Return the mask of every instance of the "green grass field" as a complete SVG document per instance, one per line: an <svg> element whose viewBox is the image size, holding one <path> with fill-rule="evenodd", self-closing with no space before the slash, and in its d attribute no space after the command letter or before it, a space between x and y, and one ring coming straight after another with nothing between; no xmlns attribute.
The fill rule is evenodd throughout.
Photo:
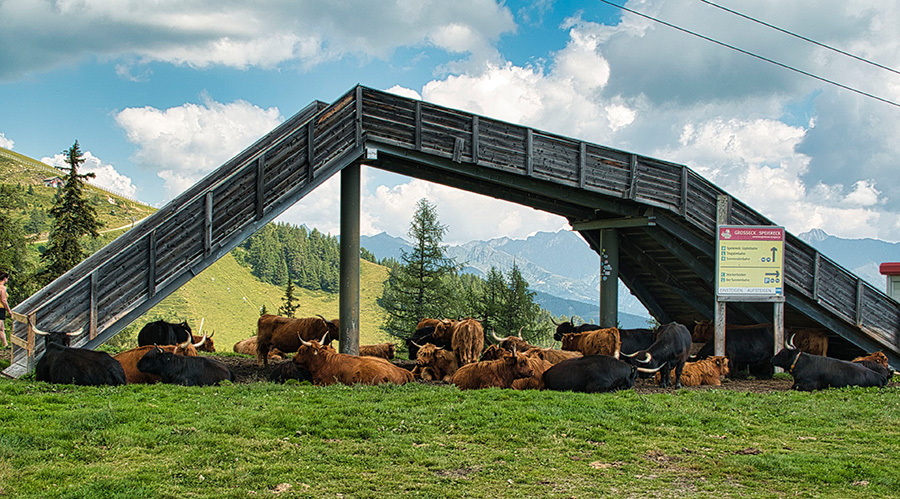
<svg viewBox="0 0 900 499"><path fill-rule="evenodd" d="M900 486L896 457L900 451L900 393L897 389L844 389L810 393L783 392L753 393L719 390L642 394L633 391L594 395L497 389L463 392L453 387L413 383L405 386L358 387L259 383L197 388L171 386L77 387L0 379L0 497L34 498L407 497L578 497L824 497L847 498L898 497Z"/></svg>

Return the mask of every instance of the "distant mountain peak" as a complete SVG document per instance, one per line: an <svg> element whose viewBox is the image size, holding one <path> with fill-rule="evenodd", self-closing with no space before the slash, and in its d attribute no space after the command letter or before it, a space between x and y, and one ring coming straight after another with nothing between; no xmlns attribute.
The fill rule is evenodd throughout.
<svg viewBox="0 0 900 499"><path fill-rule="evenodd" d="M817 228L804 233L799 234L798 238L808 243L821 242L830 237L824 230Z"/></svg>

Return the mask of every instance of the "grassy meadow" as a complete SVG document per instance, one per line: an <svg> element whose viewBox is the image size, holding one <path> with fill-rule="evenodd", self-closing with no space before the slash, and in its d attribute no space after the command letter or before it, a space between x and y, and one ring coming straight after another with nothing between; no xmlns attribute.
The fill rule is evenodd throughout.
<svg viewBox="0 0 900 499"><path fill-rule="evenodd" d="M783 392L757 393L716 390L642 394L632 391L596 395L495 389L463 392L453 387L413 383L403 386L362 387L258 383L192 388L172 386L77 387L0 379L0 497L34 498L411 497L577 497L824 497L847 498L898 497L900 486L896 457L900 451L900 399L898 389L842 389L811 393Z"/></svg>

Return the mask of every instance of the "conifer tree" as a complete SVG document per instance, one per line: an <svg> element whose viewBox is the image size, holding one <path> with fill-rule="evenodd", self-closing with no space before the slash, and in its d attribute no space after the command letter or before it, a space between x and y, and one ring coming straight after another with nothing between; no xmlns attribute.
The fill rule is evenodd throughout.
<svg viewBox="0 0 900 499"><path fill-rule="evenodd" d="M285 294L282 299L282 305L279 309L279 315L286 317L294 317L294 315L299 306L294 303L300 300L294 295L294 288L292 280L288 280L285 291Z"/></svg>
<svg viewBox="0 0 900 499"><path fill-rule="evenodd" d="M30 279L17 279L17 276L24 276L32 270L26 247L26 237L22 226L12 218L12 211L22 206L21 196L17 189L10 185L0 184L0 271L8 272L12 276L10 289L9 304L12 307L36 289L24 289L23 285Z"/></svg>
<svg viewBox="0 0 900 499"><path fill-rule="evenodd" d="M47 284L82 261L87 256L81 240L85 235L95 239L99 237L99 230L102 225L99 221L95 209L88 201L84 191L84 180L96 176L92 173L78 174L78 168L85 161L77 141L65 152L65 162L70 166L59 168L68 171L64 184L59 191L50 212L52 220L47 249L41 257L45 267L40 276L43 283Z"/></svg>
<svg viewBox="0 0 900 499"><path fill-rule="evenodd" d="M385 283L381 302L387 314L385 329L389 334L405 338L412 334L418 321L426 317L448 317L448 307L446 279L458 271L458 266L452 259L447 257L445 247L440 245L448 227L439 223L435 206L424 198L419 201L408 232L413 248L408 252L404 250L401 257L401 264L392 270L388 279Z"/></svg>

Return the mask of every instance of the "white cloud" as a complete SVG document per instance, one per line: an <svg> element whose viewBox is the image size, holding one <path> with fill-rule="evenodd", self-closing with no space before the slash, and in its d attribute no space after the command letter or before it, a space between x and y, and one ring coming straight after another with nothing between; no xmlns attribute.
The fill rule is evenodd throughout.
<svg viewBox="0 0 900 499"><path fill-rule="evenodd" d="M7 149L12 150L14 146L14 141L5 137L4 133L0 131L0 147L2 147Z"/></svg>
<svg viewBox="0 0 900 499"><path fill-rule="evenodd" d="M79 168L78 172L82 174L94 173L95 178L91 179L86 179L86 182L100 187L117 194L123 195L127 197L134 198L137 190L130 177L121 174L110 164L104 164L100 158L96 157L89 151L83 151L82 158L84 161ZM42 162L51 166L69 168L65 161L65 154L59 153L51 157L45 157L41 158Z"/></svg>
<svg viewBox="0 0 900 499"><path fill-rule="evenodd" d="M0 18L4 19L4 28L0 33L0 79L18 78L29 73L45 70L89 56L124 61L129 64L157 61L194 67L224 66L243 69L251 67L273 68L291 62L307 67L350 56L363 59L388 57L397 47L432 46L452 53L469 54L477 60L498 57L492 43L502 34L516 30L512 14L508 8L491 0L397 0L381 2L350 0L339 2L300 0L289 2L254 2L217 1L183 2L174 0L123 3L115 0L87 0L76 2L0 2ZM120 67L120 75L132 74Z"/></svg>
<svg viewBox="0 0 900 499"><path fill-rule="evenodd" d="M154 171L164 180L169 200L276 127L283 120L277 108L263 109L243 101L224 104L206 98L202 105L188 103L181 106L162 110L150 107L124 109L116 114L116 122L126 133L127 140L138 147L132 159L138 166Z"/></svg>

